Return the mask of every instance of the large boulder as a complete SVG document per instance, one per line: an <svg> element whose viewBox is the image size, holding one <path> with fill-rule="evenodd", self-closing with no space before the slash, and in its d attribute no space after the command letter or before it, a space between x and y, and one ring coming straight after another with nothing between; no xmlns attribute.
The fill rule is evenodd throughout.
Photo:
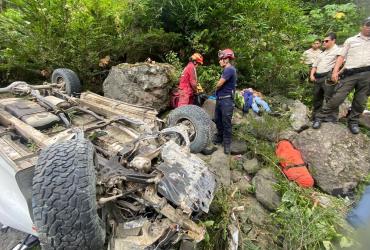
<svg viewBox="0 0 370 250"><path fill-rule="evenodd" d="M364 178L369 174L370 168L370 142L369 138L362 134L354 135L349 132L348 128L339 124L327 123L323 123L320 130L309 129L302 132L292 141L294 145L301 150L304 160L308 163L310 171L314 178L317 185L324 191L330 194L347 194Z"/></svg>
<svg viewBox="0 0 370 250"><path fill-rule="evenodd" d="M176 79L174 79L174 67L168 64L155 63L157 64L144 63L130 64L125 63L112 67L108 76L103 83L104 96L133 104L151 107L161 111L165 109L169 106L170 98L170 91L176 83Z"/></svg>

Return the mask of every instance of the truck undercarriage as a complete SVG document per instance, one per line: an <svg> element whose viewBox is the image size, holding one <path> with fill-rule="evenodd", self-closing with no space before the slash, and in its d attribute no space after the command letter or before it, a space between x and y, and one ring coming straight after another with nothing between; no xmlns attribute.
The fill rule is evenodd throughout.
<svg viewBox="0 0 370 250"><path fill-rule="evenodd" d="M16 82L4 89L0 89L0 93L11 93L19 96L0 99L0 154L12 163L19 187L27 202L31 217L34 224L33 233L38 235L44 249L62 249L66 246L82 249L165 249L182 239L188 239L199 243L204 237L205 229L194 222L193 218L202 213L207 213L213 198L216 184L214 176L203 161L189 151L193 137L199 136L191 121L180 122L175 126L165 128L165 123L157 118L157 112L153 109L129 104L103 97L90 92L85 92L76 97L68 91L68 75L59 70L61 77L56 83L34 86L21 82ZM195 112L204 112L199 107L194 107Z"/></svg>

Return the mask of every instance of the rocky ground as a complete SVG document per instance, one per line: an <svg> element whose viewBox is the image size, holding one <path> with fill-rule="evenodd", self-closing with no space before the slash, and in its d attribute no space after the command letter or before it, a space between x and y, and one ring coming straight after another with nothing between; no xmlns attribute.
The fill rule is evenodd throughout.
<svg viewBox="0 0 370 250"><path fill-rule="evenodd" d="M11 228L3 228L3 227L0 223L0 228L2 228L0 231L0 249L3 250L10 250L14 248L18 243L23 241L27 236L27 234ZM34 248L34 250L38 249L36 248Z"/></svg>
<svg viewBox="0 0 370 250"><path fill-rule="evenodd" d="M232 156L224 156L221 146L212 156L199 156L209 163L210 167L217 177L219 185L227 194L223 199L223 203L230 203L225 207L216 199L214 206L222 207L230 217L226 220L229 224L228 229L228 242L223 246L232 249L237 249L232 239L233 230L231 225L236 225L238 236L238 249L330 249L334 246L338 249L353 249L357 243L351 239L352 229L345 221L345 216L348 210L355 204L361 193L361 188L370 172L370 140L366 134L352 135L342 122L336 124L326 123L318 130L310 129L309 110L304 104L297 100L289 100L278 96L269 100L278 115L274 116L265 115L261 117L251 114L243 115L238 109L234 114L234 141L232 147ZM301 152L315 181L315 189L304 189L287 180L279 169L278 160L275 155L275 143L282 139L286 139L292 142ZM329 230L320 230L322 226L335 228L333 235L328 234ZM348 106L342 106L340 117L344 118ZM211 211L210 218L205 219L215 219L217 224L219 213L214 218ZM209 231L217 235L214 225ZM202 248L216 247L211 243ZM220 238L216 236L211 241Z"/></svg>

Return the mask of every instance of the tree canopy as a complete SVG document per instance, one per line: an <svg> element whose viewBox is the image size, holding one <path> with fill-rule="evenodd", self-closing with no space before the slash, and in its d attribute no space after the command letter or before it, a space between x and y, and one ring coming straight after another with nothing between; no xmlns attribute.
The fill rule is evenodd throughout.
<svg viewBox="0 0 370 250"><path fill-rule="evenodd" d="M76 71L82 78L86 87L99 91L102 79L97 77L103 69L99 66L99 59L109 56L111 65L123 62L132 62L142 61L149 57L157 61L166 61L169 55L176 56L181 63L185 63L190 54L196 51L204 54L206 66L200 69L200 78L204 81L206 88L211 89L214 79L218 77L217 62L217 51L227 47L235 50L237 58L236 62L240 77L239 86L250 85L267 92L286 90L287 86L295 85L300 75L307 70L300 62L301 52L308 47L313 39L317 37L321 38L329 31L337 32L340 42L358 31L360 16L356 5L345 1L251 0L222 1L216 0L145 0L141 1L127 0L12 0L4 1L0 18L0 63L1 81L6 82L24 76L26 72L38 72L42 69L52 69L60 67L67 67Z"/></svg>

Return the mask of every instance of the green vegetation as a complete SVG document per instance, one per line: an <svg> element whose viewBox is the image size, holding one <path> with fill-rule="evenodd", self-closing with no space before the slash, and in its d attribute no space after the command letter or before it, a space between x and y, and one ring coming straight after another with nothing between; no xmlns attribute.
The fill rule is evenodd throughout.
<svg viewBox="0 0 370 250"><path fill-rule="evenodd" d="M285 249L333 249L336 244L343 248L353 247L355 242L341 233L345 227L345 214L348 205L343 200L322 194L318 191L300 188L294 183L283 180L281 180L277 188L282 194L282 202L276 212L272 214L274 221L279 227L279 229L277 237L281 239L281 243ZM325 197L331 202L328 206L320 204L319 197Z"/></svg>
<svg viewBox="0 0 370 250"><path fill-rule="evenodd" d="M211 209L209 214L203 224L207 229L205 240L201 242L200 249L208 250L209 249L227 249L227 239L228 233L227 228L231 221L231 217L232 207L231 203L233 199L231 196L232 191L226 188L221 188L216 194L214 200L211 205Z"/></svg>
<svg viewBox="0 0 370 250"><path fill-rule="evenodd" d="M29 149L33 152L35 152L39 149L36 143L37 142L32 141L34 140L29 139L26 145L27 145L28 149Z"/></svg>
<svg viewBox="0 0 370 250"><path fill-rule="evenodd" d="M307 48L314 37L323 37L327 31L337 31L341 40L357 32L360 16L355 5L344 1L315 1L279 0L226 1L154 0L135 1L127 0L83 0L79 1L65 0L9 0L0 16L0 82L7 82L17 79L25 79L44 69L50 72L57 67L68 67L77 72L84 82L84 87L100 93L102 82L110 66L123 62L132 62L143 61L148 57L159 62L175 62L177 67L184 66L193 51L200 51L205 57L205 67L199 69L199 79L210 94L220 73L217 63L217 51L228 46L236 51L237 58L236 63L239 73L239 86L251 86L265 93L276 92L286 93L286 88L294 90L300 77L307 69L299 62L302 50ZM99 65L99 60L108 56L110 59L107 65Z"/></svg>

